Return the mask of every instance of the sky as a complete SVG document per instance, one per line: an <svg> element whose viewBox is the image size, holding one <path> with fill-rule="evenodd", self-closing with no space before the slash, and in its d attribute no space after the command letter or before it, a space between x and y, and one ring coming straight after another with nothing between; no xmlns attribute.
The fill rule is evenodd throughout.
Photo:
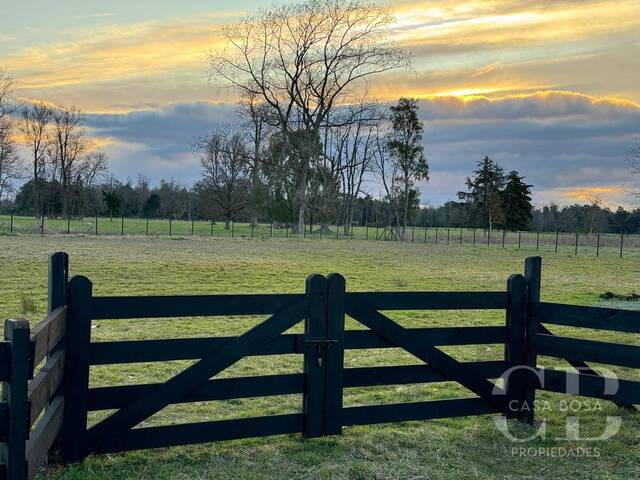
<svg viewBox="0 0 640 480"><path fill-rule="evenodd" d="M426 2L409 0L390 3L396 19L389 35L414 55L413 69L390 72L376 78L368 89L377 100L392 102L402 95L420 99L420 115L425 123L423 145L431 168L430 181L419 184L422 202L437 205L453 198L477 163L487 154L507 170L518 170L534 188L534 202L539 205L553 201L562 204L589 202L596 197L609 207L636 205L630 192L640 190L640 179L629 174L630 150L640 139L640 0L599 1L595 0L526 1L522 0L439 0ZM16 81L16 96L24 102L41 101L81 108L87 115L87 132L95 146L108 154L110 171L122 179L142 173L153 181L171 177L188 185L199 177L199 161L190 148L194 138L227 122L234 116L234 94L220 82L207 79L207 52L224 46L219 33L223 25L271 3L262 0L168 1L31 0L27 2L7 1L0 11L0 68L6 68ZM378 191L374 185L366 186L374 194Z"/></svg>

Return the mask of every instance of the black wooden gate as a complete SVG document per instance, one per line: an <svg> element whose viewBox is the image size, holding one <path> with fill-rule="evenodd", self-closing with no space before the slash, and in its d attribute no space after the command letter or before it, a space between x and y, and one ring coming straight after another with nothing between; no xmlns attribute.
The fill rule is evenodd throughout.
<svg viewBox="0 0 640 480"><path fill-rule="evenodd" d="M621 379L619 392L600 391L607 380L588 368L586 361L640 368L640 347L553 336L541 323L639 333L640 312L565 305L540 302L540 257L527 258L525 275L511 275L505 291L483 292L345 292L345 279L339 274L309 276L304 294L284 294L108 297L93 296L91 280L79 275L67 283L67 254L53 255L50 279L50 315L29 334L27 323L9 322L9 333L23 329L26 333L9 335L0 345L0 379L5 381L5 401L0 402L0 442L7 443L0 472L13 480L31 477L40 465L60 430L63 461L79 461L91 453L122 451L298 432L307 437L340 434L343 426L497 413L532 421L535 389L562 391L569 383L581 386L578 394L611 400L627 408L640 402L639 383ZM266 319L240 336L91 342L91 325L94 320L227 316L264 315ZM299 413L161 426L139 426L142 422L171 404L291 394L302 394L302 407ZM475 395L470 397L377 405L343 406L344 388L438 382L455 381ZM194 359L196 362L164 383L89 387L90 366ZM505 311L506 323L490 326L407 328L392 319L389 311L456 310L487 310ZM234 378L215 378L243 357L295 354L304 355L303 372ZM401 348L419 360L419 364L344 368L345 350ZM504 360L460 362L441 347L480 344L505 344ZM575 375L537 367L537 354L563 357L580 371ZM541 385L524 368L518 368L499 389L493 381L512 367L524 367L544 374L549 383ZM95 425L87 425L88 411L116 410ZM345 329L345 317L353 318L367 329ZM47 409L34 432L28 433L38 414ZM304 334L287 331L304 320ZM45 364L31 381L35 366L43 360Z"/></svg>

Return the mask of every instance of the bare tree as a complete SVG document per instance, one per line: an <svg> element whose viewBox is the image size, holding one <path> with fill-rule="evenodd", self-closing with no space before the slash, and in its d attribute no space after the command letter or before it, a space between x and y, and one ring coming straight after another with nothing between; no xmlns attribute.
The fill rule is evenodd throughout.
<svg viewBox="0 0 640 480"><path fill-rule="evenodd" d="M57 108L53 110L52 117L52 124L53 148L48 149L55 155L56 170L60 173L60 181L63 192L63 214L68 216L70 205L70 190L74 172L86 148L82 129L83 113L75 107L67 108Z"/></svg>
<svg viewBox="0 0 640 480"><path fill-rule="evenodd" d="M229 46L225 51L209 53L210 77L221 78L245 95L257 97L267 108L269 122L287 135L298 130L306 130L304 137L315 143L323 124L327 122L331 112L348 102L354 93L365 86L367 79L376 74L407 65L410 59L404 51L387 37L388 28L394 19L389 8L361 0L308 0L301 3L277 5L226 27L222 33ZM296 197L299 232L303 229L310 177L308 173L320 157L310 155L297 174Z"/></svg>
<svg viewBox="0 0 640 480"><path fill-rule="evenodd" d="M225 229L229 229L230 223L236 214L246 208L248 203L249 171L247 163L247 151L241 135L236 133L230 136L223 133L215 132L209 136L196 141L195 148L200 154L204 187L208 192L212 201L225 217Z"/></svg>
<svg viewBox="0 0 640 480"><path fill-rule="evenodd" d="M43 103L39 103L24 108L22 112L22 122L20 130L30 151L31 156L32 176L34 183L34 215L37 219L40 211L40 194L41 184L44 179L46 155L47 149L51 140L48 130L52 117L52 109Z"/></svg>
<svg viewBox="0 0 640 480"><path fill-rule="evenodd" d="M350 234L355 205L359 194L364 193L363 188L364 180L367 173L372 171L376 150L376 136L379 131L379 124L383 118L378 105L371 103L358 103L345 108L336 120L337 124L332 129L327 129L329 148L324 148L327 153L327 158L332 170L339 176L341 186L343 207L342 211L345 236Z"/></svg>
<svg viewBox="0 0 640 480"><path fill-rule="evenodd" d="M13 80L5 70L0 70L0 202L7 193L13 190L15 180L23 178L24 174L24 166L22 161L18 154L12 135L14 126L12 115L15 109L11 101L13 90Z"/></svg>
<svg viewBox="0 0 640 480"><path fill-rule="evenodd" d="M252 226L257 225L258 217L258 213L261 208L265 196L264 185L262 176L263 164L265 157L263 153L267 147L269 135L268 112L264 104L259 103L259 98L255 95L245 93L240 104L240 113L249 118L246 127L246 132L250 145L247 149L247 164L251 185L249 203L250 213L251 217L250 221Z"/></svg>

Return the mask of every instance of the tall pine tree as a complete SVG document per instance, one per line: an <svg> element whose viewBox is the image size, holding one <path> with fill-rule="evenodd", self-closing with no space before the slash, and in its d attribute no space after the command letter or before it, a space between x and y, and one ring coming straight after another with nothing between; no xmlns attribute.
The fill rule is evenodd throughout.
<svg viewBox="0 0 640 480"><path fill-rule="evenodd" d="M521 230L525 230L529 228L532 217L531 190L532 186L527 184L523 181L525 177L519 175L517 171L513 170L507 175L505 188L501 193L504 216L504 224L506 229L514 231Z"/></svg>

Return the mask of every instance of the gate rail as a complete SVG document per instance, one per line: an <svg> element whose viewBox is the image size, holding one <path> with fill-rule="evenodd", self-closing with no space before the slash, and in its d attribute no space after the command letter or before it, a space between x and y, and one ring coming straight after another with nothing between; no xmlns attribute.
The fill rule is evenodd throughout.
<svg viewBox="0 0 640 480"><path fill-rule="evenodd" d="M586 361L640 369L640 347L552 335L547 327L562 326L640 333L640 312L540 302L541 265L539 256L526 259L524 275L511 275L503 292L346 292L345 279L339 274L309 276L304 294L150 296L146 297L93 296L91 280L79 276L68 281L68 256L58 252L50 258L49 291L49 315L31 330L25 320L8 320L5 325L5 341L0 343L0 378L4 383L0 414L0 453L3 464L0 477L15 480L31 478L54 448L63 462L80 461L91 453L104 453L279 434L301 433L306 437L340 434L344 426L498 413L532 423L536 389L567 393L567 386L579 385L578 390L569 393L610 400L627 409L640 402L640 382L622 379L616 392L606 390L610 378L599 376ZM268 318L240 336L92 342L90 336L92 320L130 319L136 321L152 318L265 314ZM290 394L302 394L301 413L134 428L138 423L171 404ZM473 397L361 406L343 406L344 388L453 381L477 395ZM196 362L164 383L89 387L90 366L193 359ZM492 326L405 328L390 318L385 312L412 310L504 310L506 324ZM246 356L293 354L303 355L303 370L298 373L217 379L215 375ZM423 362L415 365L344 368L344 350L400 347ZM478 360L462 362L442 351L441 346L504 344L504 360ZM566 372L538 366L538 355L566 359L578 372ZM91 426L87 422L88 411L117 410L114 414ZM345 330L346 315L363 324L367 330ZM298 322L304 322L304 333L283 333ZM502 389L492 382L499 377L505 377ZM539 382L536 373L544 375L544 382Z"/></svg>

